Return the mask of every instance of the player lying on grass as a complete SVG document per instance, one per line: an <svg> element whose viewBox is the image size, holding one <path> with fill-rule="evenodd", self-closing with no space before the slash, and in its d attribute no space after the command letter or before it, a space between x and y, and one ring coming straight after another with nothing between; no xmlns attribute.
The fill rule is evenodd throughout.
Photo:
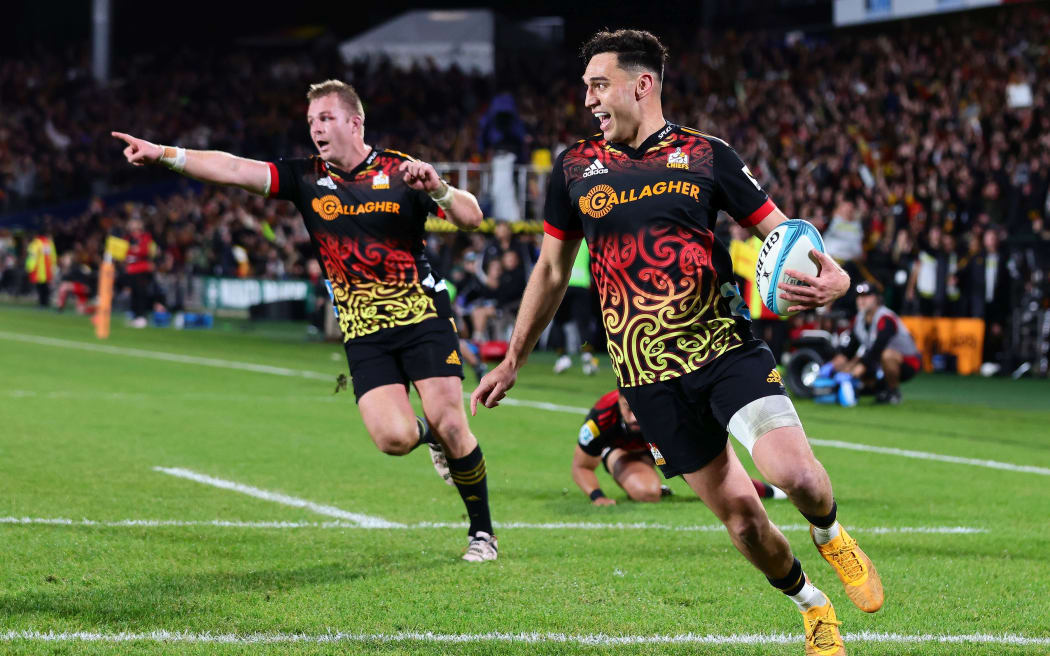
<svg viewBox="0 0 1050 656"><path fill-rule="evenodd" d="M811 525L811 537L821 555L835 569L851 601L867 613L882 607L883 589L873 564L839 523L830 477L813 453L795 409L786 394L772 354L763 342L754 338L726 248L713 234L721 210L762 237L787 220L730 146L718 138L666 121L660 96L667 50L653 34L636 30L597 33L584 46L584 106L598 121L600 133L573 143L557 158L548 183L543 244L523 297L505 360L484 377L470 398L473 413L478 403L494 408L506 394L564 296L576 251L586 236L612 367L645 435L654 442L653 454L665 477L680 475L723 523L734 545L774 586L794 602L802 615L807 655L841 656L845 651L832 602L805 574L787 539L770 520L743 467L727 441L727 430L747 448L762 477L783 490ZM788 271L806 285L779 285L781 296L794 303L788 311L822 307L845 294L850 278L828 255L813 251L821 267L818 276Z"/></svg>
<svg viewBox="0 0 1050 656"><path fill-rule="evenodd" d="M572 479L596 506L615 505L615 500L605 496L599 485L596 471L600 463L632 500L642 502L656 502L672 493L669 487L661 483L649 442L645 440L639 424L626 399L617 389L602 396L591 409L580 429L572 464ZM756 491L761 498L786 499L786 494L779 489L758 479L751 478Z"/></svg>
<svg viewBox="0 0 1050 656"><path fill-rule="evenodd" d="M475 436L470 431L463 406L461 358L449 298L443 284L435 279L424 252L424 224L429 214L438 214L464 230L478 227L483 217L475 196L442 180L431 165L399 152L364 143L365 113L355 89L340 81L330 80L310 86L306 121L318 156L268 162L242 158L224 152L195 150L159 145L116 131L111 134L125 142L124 155L132 165L159 164L200 181L240 187L257 194L293 202L302 215L316 253L331 284L358 406L366 429L377 447L386 454L404 455L427 443L436 468L460 493L469 518L468 546L462 559L473 562L497 559L497 543L490 518L485 461ZM414 385L422 402L424 417L416 417L408 398L408 384Z"/></svg>

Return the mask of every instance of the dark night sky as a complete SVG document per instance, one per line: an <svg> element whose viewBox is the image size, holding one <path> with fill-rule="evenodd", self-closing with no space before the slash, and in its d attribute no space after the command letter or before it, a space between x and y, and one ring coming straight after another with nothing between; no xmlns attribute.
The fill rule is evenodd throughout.
<svg viewBox="0 0 1050 656"><path fill-rule="evenodd" d="M537 0L506 2L370 0L362 2L314 2L299 0L277 3L240 0L179 0L170 4L148 0L111 0L114 18L113 35L116 52L155 49L162 38L186 42L216 44L239 37L271 34L285 28L307 25L325 26L337 37L349 37L409 9L489 7L512 19L554 15L566 19L566 41L577 42L598 28L632 26L659 30L661 26L679 25L685 22L700 23L706 17L717 25L782 26L786 24L827 25L831 16L831 0L707 0L663 0L648 3L609 0L604 2ZM36 46L59 47L67 43L85 43L90 37L91 0L18 0L5 4L0 22L0 52L9 53Z"/></svg>

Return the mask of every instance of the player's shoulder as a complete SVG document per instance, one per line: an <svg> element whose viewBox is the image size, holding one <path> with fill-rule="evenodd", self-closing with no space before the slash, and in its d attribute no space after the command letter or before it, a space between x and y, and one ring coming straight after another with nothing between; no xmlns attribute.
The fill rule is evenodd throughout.
<svg viewBox="0 0 1050 656"><path fill-rule="evenodd" d="M603 134L599 132L593 135L583 138L577 140L573 143L568 145L556 158L559 161L563 161L582 155L588 155L604 148L606 144Z"/></svg>
<svg viewBox="0 0 1050 656"><path fill-rule="evenodd" d="M618 409L619 390L613 390L600 397L593 407L593 409L599 412L605 412L612 408Z"/></svg>
<svg viewBox="0 0 1050 656"><path fill-rule="evenodd" d="M399 150L387 148L377 149L377 156L387 159L391 159L399 161L416 161L419 159Z"/></svg>
<svg viewBox="0 0 1050 656"><path fill-rule="evenodd" d="M674 128L675 132L680 136L693 139L704 140L712 144L713 147L721 146L727 148L733 148L725 140L717 136L691 127L676 125Z"/></svg>

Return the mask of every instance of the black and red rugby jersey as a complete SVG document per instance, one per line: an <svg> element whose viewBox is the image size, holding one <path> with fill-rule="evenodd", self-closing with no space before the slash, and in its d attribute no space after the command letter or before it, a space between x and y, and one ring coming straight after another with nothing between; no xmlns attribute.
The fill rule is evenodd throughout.
<svg viewBox="0 0 1050 656"><path fill-rule="evenodd" d="M776 208L733 149L720 139L669 123L635 149L621 144L609 144L600 134L577 142L557 157L549 184L545 209L545 232L561 240L586 238L591 260L591 271L599 294L609 353L621 387L630 387L678 377L696 370L718 356L752 339L748 311L736 285L728 251L713 233L719 210L724 210L745 227L753 227Z"/></svg>
<svg viewBox="0 0 1050 656"><path fill-rule="evenodd" d="M427 193L408 187L398 169L401 163L412 158L397 151L373 148L367 157L351 171L341 171L316 156L298 159L283 159L269 164L271 175L270 197L292 201L301 213L315 249L331 283L344 340L370 335L386 328L414 324L438 316L432 299L422 286L433 288L436 282L424 253L425 222L429 214L444 215Z"/></svg>
<svg viewBox="0 0 1050 656"><path fill-rule="evenodd" d="M601 397L591 409L579 431L578 444L586 454L599 458L605 449L619 448L629 452L651 449L640 431L633 433L628 431L623 421L618 402L619 390L614 390Z"/></svg>

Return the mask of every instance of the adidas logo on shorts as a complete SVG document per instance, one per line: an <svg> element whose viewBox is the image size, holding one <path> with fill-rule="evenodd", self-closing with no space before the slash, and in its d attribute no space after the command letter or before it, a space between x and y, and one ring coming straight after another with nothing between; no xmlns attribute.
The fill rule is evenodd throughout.
<svg viewBox="0 0 1050 656"><path fill-rule="evenodd" d="M603 174L608 173L608 169L603 166L597 158L584 170L582 177L586 178L587 177L598 174Z"/></svg>
<svg viewBox="0 0 1050 656"><path fill-rule="evenodd" d="M446 364L456 365L460 365L462 364L457 351L453 350L446 360Z"/></svg>

